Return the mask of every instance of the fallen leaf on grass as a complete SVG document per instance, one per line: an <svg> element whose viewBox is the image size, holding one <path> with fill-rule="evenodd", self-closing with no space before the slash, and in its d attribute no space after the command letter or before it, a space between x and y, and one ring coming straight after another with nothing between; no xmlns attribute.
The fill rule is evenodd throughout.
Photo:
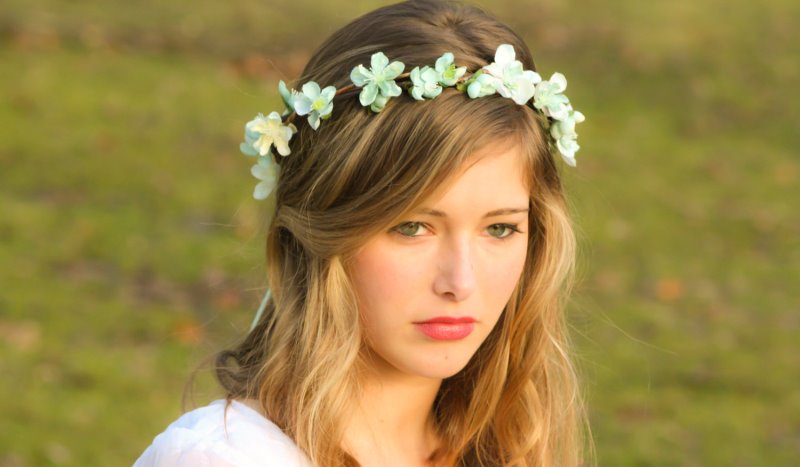
<svg viewBox="0 0 800 467"><path fill-rule="evenodd" d="M673 301L683 297L683 284L679 279L671 278L665 278L658 281L656 294L659 299L663 301Z"/></svg>
<svg viewBox="0 0 800 467"><path fill-rule="evenodd" d="M203 341L205 334L203 327L193 320L186 319L177 322L174 327L173 333L177 341L183 344L190 345L196 345Z"/></svg>

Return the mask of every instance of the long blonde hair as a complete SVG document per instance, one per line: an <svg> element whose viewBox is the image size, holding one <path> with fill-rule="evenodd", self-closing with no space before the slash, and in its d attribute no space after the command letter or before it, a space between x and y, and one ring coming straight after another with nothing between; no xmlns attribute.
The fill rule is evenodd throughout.
<svg viewBox="0 0 800 467"><path fill-rule="evenodd" d="M333 118L314 131L303 122L292 142L292 155L282 159L274 216L267 238L267 274L273 297L258 325L235 347L217 355L217 377L230 398L257 398L267 416L295 441L316 466L358 465L342 447L342 421L358 399L359 375L365 364L358 309L347 268L353 253L371 237L426 198L471 156L488 145L510 140L523 149L530 190L529 243L524 272L499 322L464 369L443 382L434 404L434 417L442 446L431 459L438 465L572 466L582 463L584 413L571 360L562 302L572 269L575 245L556 166L537 112L498 96L472 99L451 88L432 101L417 102L405 95L392 99L382 113L374 114L361 107L354 93L336 97ZM416 0L381 8L353 21L332 35L310 59L299 82L314 81L339 88L349 85L349 71L379 50L408 68L434 63L445 51L454 53L456 63L473 71L491 62L498 44L512 44L526 69L535 69L529 50L513 30L476 8L430 0Z"/></svg>

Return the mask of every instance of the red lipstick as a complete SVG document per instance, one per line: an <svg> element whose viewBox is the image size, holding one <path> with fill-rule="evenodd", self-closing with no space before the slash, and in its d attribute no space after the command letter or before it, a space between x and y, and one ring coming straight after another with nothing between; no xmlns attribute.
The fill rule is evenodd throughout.
<svg viewBox="0 0 800 467"><path fill-rule="evenodd" d="M422 333L435 340L459 340L465 338L473 331L474 327L475 319L470 317L437 317L421 322L415 322L414 324Z"/></svg>

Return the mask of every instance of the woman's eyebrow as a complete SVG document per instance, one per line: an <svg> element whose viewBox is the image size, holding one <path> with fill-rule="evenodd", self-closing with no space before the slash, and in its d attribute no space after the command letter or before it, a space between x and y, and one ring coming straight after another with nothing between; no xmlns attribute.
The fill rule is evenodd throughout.
<svg viewBox="0 0 800 467"><path fill-rule="evenodd" d="M529 212L529 207L523 208L503 208L491 211L487 213L483 216L485 218L520 213L524 212L525 213ZM427 208L423 208L419 210L420 215L421 214L437 217L445 218L448 216L444 212L434 209Z"/></svg>
<svg viewBox="0 0 800 467"><path fill-rule="evenodd" d="M529 213L529 207L525 207L523 208L504 208L491 211L487 213L483 216L484 218L491 217L521 213Z"/></svg>

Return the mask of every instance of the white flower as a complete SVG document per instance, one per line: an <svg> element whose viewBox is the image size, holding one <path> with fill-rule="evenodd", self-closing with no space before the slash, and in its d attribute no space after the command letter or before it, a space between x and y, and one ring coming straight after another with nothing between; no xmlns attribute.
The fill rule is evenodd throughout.
<svg viewBox="0 0 800 467"><path fill-rule="evenodd" d="M327 119L331 115L333 108L333 104L332 100L335 96L337 89L333 86L329 86L324 89L320 90L320 86L314 81L310 81L303 86L302 93L297 93L294 97L294 108L297 114L301 116L308 115L308 120L311 127L315 130L319 128L320 119Z"/></svg>
<svg viewBox="0 0 800 467"><path fill-rule="evenodd" d="M274 145L281 156L286 156L290 154L289 142L296 129L293 125L284 125L280 115L276 112L272 112L265 118L263 114L259 114L245 125L245 142L240 145L240 149L244 154L252 156L265 156L269 154L272 146Z"/></svg>
<svg viewBox="0 0 800 467"><path fill-rule="evenodd" d="M535 92L535 85L542 80L539 74L530 70L524 70L521 62L515 59L515 52L512 45L506 44L502 44L497 49L494 62L483 68L491 75L499 79L496 89L500 95L507 98L511 98L519 105L525 105L533 96Z"/></svg>
<svg viewBox="0 0 800 467"><path fill-rule="evenodd" d="M259 157L257 163L251 167L251 174L256 178L261 180L256 186L254 190L253 197L258 200L266 199L273 190L277 183L279 170L278 166L273 160L271 155L264 157Z"/></svg>
<svg viewBox="0 0 800 467"><path fill-rule="evenodd" d="M381 51L371 56L371 68L367 69L363 65L359 65L352 70L350 76L353 83L358 87L363 87L359 97L362 106L369 106L375 112L381 111L390 97L400 96L402 90L393 80L403 72L405 65L398 61L390 63L388 59ZM384 99L377 99L380 95Z"/></svg>
<svg viewBox="0 0 800 467"><path fill-rule="evenodd" d="M566 118L571 108L568 98L562 94L567 86L567 81L563 74L555 72L548 81L542 81L536 85L534 97L534 107L542 111L544 115L559 120Z"/></svg>
<svg viewBox="0 0 800 467"><path fill-rule="evenodd" d="M581 112L572 110L570 107L564 119L552 122L550 130L551 135L556 142L556 145L564 160L569 166L575 166L576 162L574 156L580 147L577 143L577 134L575 130L576 124L584 121L585 117Z"/></svg>

